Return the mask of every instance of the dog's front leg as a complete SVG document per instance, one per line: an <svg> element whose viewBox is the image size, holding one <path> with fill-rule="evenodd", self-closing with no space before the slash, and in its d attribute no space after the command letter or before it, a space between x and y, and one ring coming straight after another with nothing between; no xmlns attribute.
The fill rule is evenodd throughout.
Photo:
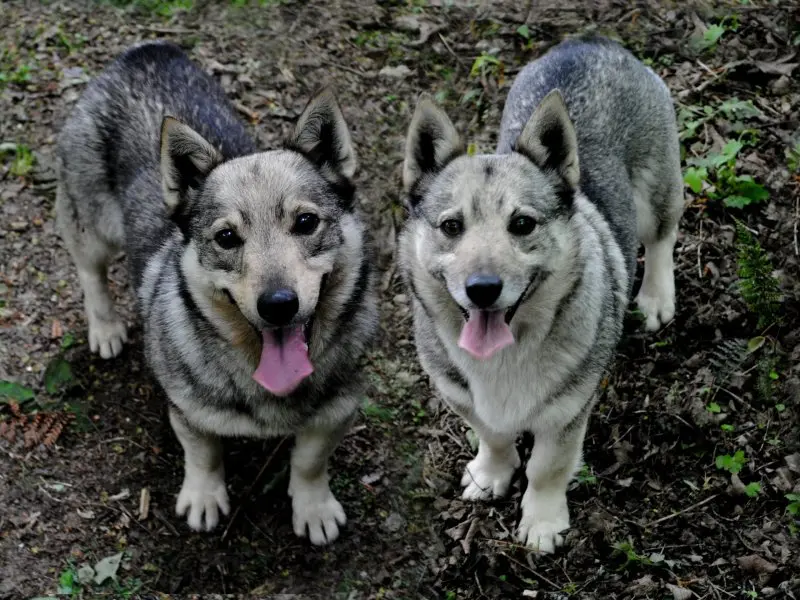
<svg viewBox="0 0 800 600"><path fill-rule="evenodd" d="M556 547L563 543L561 532L569 528L569 516L566 494L568 484L578 466L581 459L583 441L591 405L588 400L586 406L566 427L540 430L534 431L535 437L534 447L526 468L528 485L522 499L522 515L518 531L518 539L537 551L548 553L554 552Z"/></svg>
<svg viewBox="0 0 800 600"><path fill-rule="evenodd" d="M461 484L464 489L462 498L466 500L486 500L495 497L501 497L506 494L514 474L519 467L521 462L515 444L516 434L502 434L494 432L483 425L474 415L465 418L477 435L479 442L478 450L474 459L468 463L462 477Z"/></svg>
<svg viewBox="0 0 800 600"><path fill-rule="evenodd" d="M196 430L188 423L182 413L174 407L170 407L169 416L172 427L185 452L185 474L183 484L176 503L176 512L180 517L188 513L187 522L192 529L198 531L203 530L210 531L218 524L220 511L227 516L230 506L226 487L221 443L218 437Z"/></svg>
<svg viewBox="0 0 800 600"><path fill-rule="evenodd" d="M300 537L307 536L314 545L323 545L333 541L339 536L339 527L346 525L346 515L340 503L334 496L329 486L328 459L351 425L353 418L349 418L344 422L328 426L318 424L297 432L291 458L291 468L288 492L292 499L294 533Z"/></svg>

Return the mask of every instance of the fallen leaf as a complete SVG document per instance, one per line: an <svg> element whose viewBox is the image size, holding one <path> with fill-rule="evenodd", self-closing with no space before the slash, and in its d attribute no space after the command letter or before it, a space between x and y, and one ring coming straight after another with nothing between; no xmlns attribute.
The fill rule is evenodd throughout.
<svg viewBox="0 0 800 600"><path fill-rule="evenodd" d="M59 356L52 361L48 365L45 372L44 379L45 387L49 395L55 395L69 388L75 383L75 378L70 363Z"/></svg>
<svg viewBox="0 0 800 600"><path fill-rule="evenodd" d="M122 559L123 553L119 553L107 557L98 562L94 567L96 575L95 575L94 579L95 585L102 585L106 580L111 579L116 581L116 574Z"/></svg>
<svg viewBox="0 0 800 600"><path fill-rule="evenodd" d="M737 561L740 567L745 571L756 573L771 573L777 570L777 566L758 555L753 554L737 558Z"/></svg>
<svg viewBox="0 0 800 600"><path fill-rule="evenodd" d="M0 402L7 402L11 400L21 404L34 398L34 393L31 389L12 381L0 380Z"/></svg>
<svg viewBox="0 0 800 600"><path fill-rule="evenodd" d="M150 495L149 488L141 488L140 496L139 515L138 519L141 521L146 520L149 514L150 500Z"/></svg>
<svg viewBox="0 0 800 600"><path fill-rule="evenodd" d="M51 338L55 339L63 337L63 329L60 321L56 319L52 322L51 333Z"/></svg>
<svg viewBox="0 0 800 600"><path fill-rule="evenodd" d="M79 568L77 572L77 582L85 584L90 583L95 576L95 571L89 564L85 564Z"/></svg>
<svg viewBox="0 0 800 600"><path fill-rule="evenodd" d="M691 590L672 584L667 583L666 585L668 589L669 589L673 596L674 600L687 600L695 595Z"/></svg>

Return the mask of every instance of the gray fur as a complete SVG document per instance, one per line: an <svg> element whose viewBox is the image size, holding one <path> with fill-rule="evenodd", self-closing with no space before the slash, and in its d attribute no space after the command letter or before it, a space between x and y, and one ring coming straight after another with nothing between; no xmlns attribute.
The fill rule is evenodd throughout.
<svg viewBox="0 0 800 600"><path fill-rule="evenodd" d="M565 487L581 460L582 441L600 378L613 359L631 294L639 240L645 244L645 279L637 299L651 330L670 320L675 312L672 252L683 202L676 123L668 90L658 77L620 46L602 38L564 42L520 71L507 98L496 155L468 156L448 117L427 98L421 100L409 129L404 177L411 217L400 239L400 262L413 299L416 342L421 363L449 405L469 423L481 439L477 457L467 466L462 483L467 500L504 494L519 463L513 441L522 431L533 431L536 442L527 467L528 487L523 498L519 540L548 553L562 542L561 532L569 526ZM466 291L466 280L474 273L490 274L502 280L502 290L488 311L503 310L516 342L482 360L463 350L458 339L468 313L479 309ZM447 235L444 222L453 219L462 224L458 235ZM536 221L532 232L516 224L519 217Z"/></svg>
<svg viewBox="0 0 800 600"><path fill-rule="evenodd" d="M120 353L127 334L108 293L105 269L117 250L125 250L142 320L148 364L170 399L171 422L186 453L186 475L177 506L195 529L215 527L219 511L228 512L219 437L296 435L290 486L296 532L319 544L334 540L345 515L328 488L327 459L359 408L361 384L353 369L377 332L377 310L371 249L361 217L353 206L355 154L335 96L325 90L313 98L300 119L294 137L285 148L259 153L219 86L176 47L165 43L145 43L127 50L87 87L59 137L60 177L57 196L58 226L77 266L85 296L91 347L106 359ZM309 355L315 371L287 398L276 398L252 379L261 351L260 330L265 327L255 304L261 291L279 286L295 289L299 299L298 323L310 323ZM321 223L312 235L294 234L295 217L304 211L318 215ZM233 228L244 241L240 248L224 250L213 240L222 228Z"/></svg>

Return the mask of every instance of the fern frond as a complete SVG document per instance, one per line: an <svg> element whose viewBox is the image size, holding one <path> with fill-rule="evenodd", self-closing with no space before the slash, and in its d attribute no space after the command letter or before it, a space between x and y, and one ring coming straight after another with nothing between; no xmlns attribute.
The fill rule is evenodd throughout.
<svg viewBox="0 0 800 600"><path fill-rule="evenodd" d="M758 241L746 227L738 219L736 223L738 254L738 270L740 291L749 311L758 317L758 328L763 329L777 321L782 298L779 282L773 275L773 265Z"/></svg>

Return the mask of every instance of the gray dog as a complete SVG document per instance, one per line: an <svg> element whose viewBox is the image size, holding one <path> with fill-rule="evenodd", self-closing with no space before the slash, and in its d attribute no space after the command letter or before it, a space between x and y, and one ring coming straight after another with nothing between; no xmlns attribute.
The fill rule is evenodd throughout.
<svg viewBox="0 0 800 600"><path fill-rule="evenodd" d="M359 408L360 388L354 369L378 327L372 263L362 220L353 206L356 158L346 123L332 92L323 90L309 102L286 149L258 152L219 86L173 44L147 42L129 49L89 85L59 136L60 177L56 205L59 230L75 262L84 293L91 349L106 359L120 354L127 330L114 308L107 283L107 265L122 248L126 253L142 319L147 362L170 399L170 422L185 452L185 478L175 507L193 529L212 529L229 509L222 458L221 436L262 437L295 434L289 489L295 533L319 545L336 539L346 514L329 488L327 462Z"/></svg>
<svg viewBox="0 0 800 600"><path fill-rule="evenodd" d="M496 155L468 156L450 119L428 97L420 100L408 132L404 173L410 218L400 241L400 261L412 298L419 359L448 404L472 426L481 443L476 457L467 466L462 481L466 500L505 494L520 462L514 443L519 432L533 431L536 443L526 469L528 485L523 497L518 539L536 549L549 553L562 543L561 532L570 526L565 490L581 460L582 444L600 378L613 359L632 289L639 240L645 244L645 274L637 300L651 331L674 317L673 249L684 204L676 123L669 91L656 75L618 45L600 37L564 42L522 70L510 91L504 111Z"/></svg>

